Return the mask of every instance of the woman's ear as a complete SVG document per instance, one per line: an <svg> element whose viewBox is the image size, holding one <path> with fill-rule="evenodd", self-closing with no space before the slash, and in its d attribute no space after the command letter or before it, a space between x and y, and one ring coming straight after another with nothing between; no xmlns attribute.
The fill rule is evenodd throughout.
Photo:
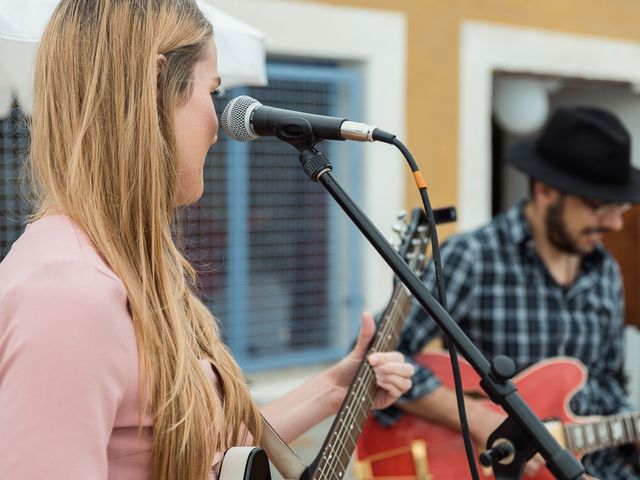
<svg viewBox="0 0 640 480"><path fill-rule="evenodd" d="M165 55L163 54L158 54L156 58L157 71L157 75L159 76L167 60Z"/></svg>
<svg viewBox="0 0 640 480"><path fill-rule="evenodd" d="M162 71L166 64L167 60L166 56L162 54L158 54L156 58L157 78L157 87L159 91L160 83L160 75Z"/></svg>

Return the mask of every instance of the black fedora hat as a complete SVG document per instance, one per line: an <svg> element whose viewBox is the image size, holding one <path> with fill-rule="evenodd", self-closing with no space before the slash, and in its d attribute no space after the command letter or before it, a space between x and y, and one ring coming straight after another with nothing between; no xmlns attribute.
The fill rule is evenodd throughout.
<svg viewBox="0 0 640 480"><path fill-rule="evenodd" d="M505 160L533 178L566 193L611 202L640 202L640 170L631 167L631 139L629 133L616 116L607 111L593 107L560 108L553 114L540 135L536 138L519 141L506 151Z"/></svg>

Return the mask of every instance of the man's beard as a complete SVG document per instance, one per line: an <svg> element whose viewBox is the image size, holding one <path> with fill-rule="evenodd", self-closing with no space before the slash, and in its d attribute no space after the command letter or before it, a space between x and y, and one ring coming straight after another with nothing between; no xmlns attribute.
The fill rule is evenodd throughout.
<svg viewBox="0 0 640 480"><path fill-rule="evenodd" d="M550 243L560 251L571 254L584 255L590 253L592 249L587 251L580 249L576 241L572 238L567 229L563 217L565 207L564 198L562 194L555 203L549 206L544 219L547 233L547 238ZM602 228L589 228L582 231L583 234L600 233L606 233L610 229Z"/></svg>

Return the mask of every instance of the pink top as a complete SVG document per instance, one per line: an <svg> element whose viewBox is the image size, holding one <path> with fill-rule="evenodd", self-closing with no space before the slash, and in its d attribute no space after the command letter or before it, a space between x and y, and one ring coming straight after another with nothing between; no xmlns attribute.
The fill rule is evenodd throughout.
<svg viewBox="0 0 640 480"><path fill-rule="evenodd" d="M150 478L151 428L138 435L139 393L138 353L124 285L97 252L84 232L66 216L49 216L30 224L0 265L0 479L98 480L142 480ZM150 428L151 418L143 417L143 425ZM214 381L213 369L206 368Z"/></svg>

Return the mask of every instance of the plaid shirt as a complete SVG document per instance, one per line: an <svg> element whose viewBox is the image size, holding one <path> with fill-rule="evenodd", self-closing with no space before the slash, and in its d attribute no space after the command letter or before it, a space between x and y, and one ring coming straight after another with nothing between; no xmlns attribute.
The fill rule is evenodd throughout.
<svg viewBox="0 0 640 480"><path fill-rule="evenodd" d="M606 250L599 248L583 258L580 274L569 289L561 287L553 279L534 248L532 236L523 211L523 201L486 225L470 233L452 237L442 248L441 254L449 312L453 318L488 359L500 354L510 357L519 371L543 359L558 356L569 356L581 360L590 372L586 387L573 397L570 408L577 414L609 414L630 408L619 380L623 363L623 301L621 279L617 264ZM439 328L419 305L415 304L405 322L398 349L407 356L409 361L431 340L442 335ZM412 400L430 393L440 385L440 381L427 368L417 365L412 387L401 400ZM384 425L392 425L401 414L399 409L392 407L377 413L377 417ZM435 271L431 263L424 272L423 280L429 291L436 292ZM593 472L603 478L629 478L620 473L600 472L594 467ZM610 457L605 462L616 463Z"/></svg>

